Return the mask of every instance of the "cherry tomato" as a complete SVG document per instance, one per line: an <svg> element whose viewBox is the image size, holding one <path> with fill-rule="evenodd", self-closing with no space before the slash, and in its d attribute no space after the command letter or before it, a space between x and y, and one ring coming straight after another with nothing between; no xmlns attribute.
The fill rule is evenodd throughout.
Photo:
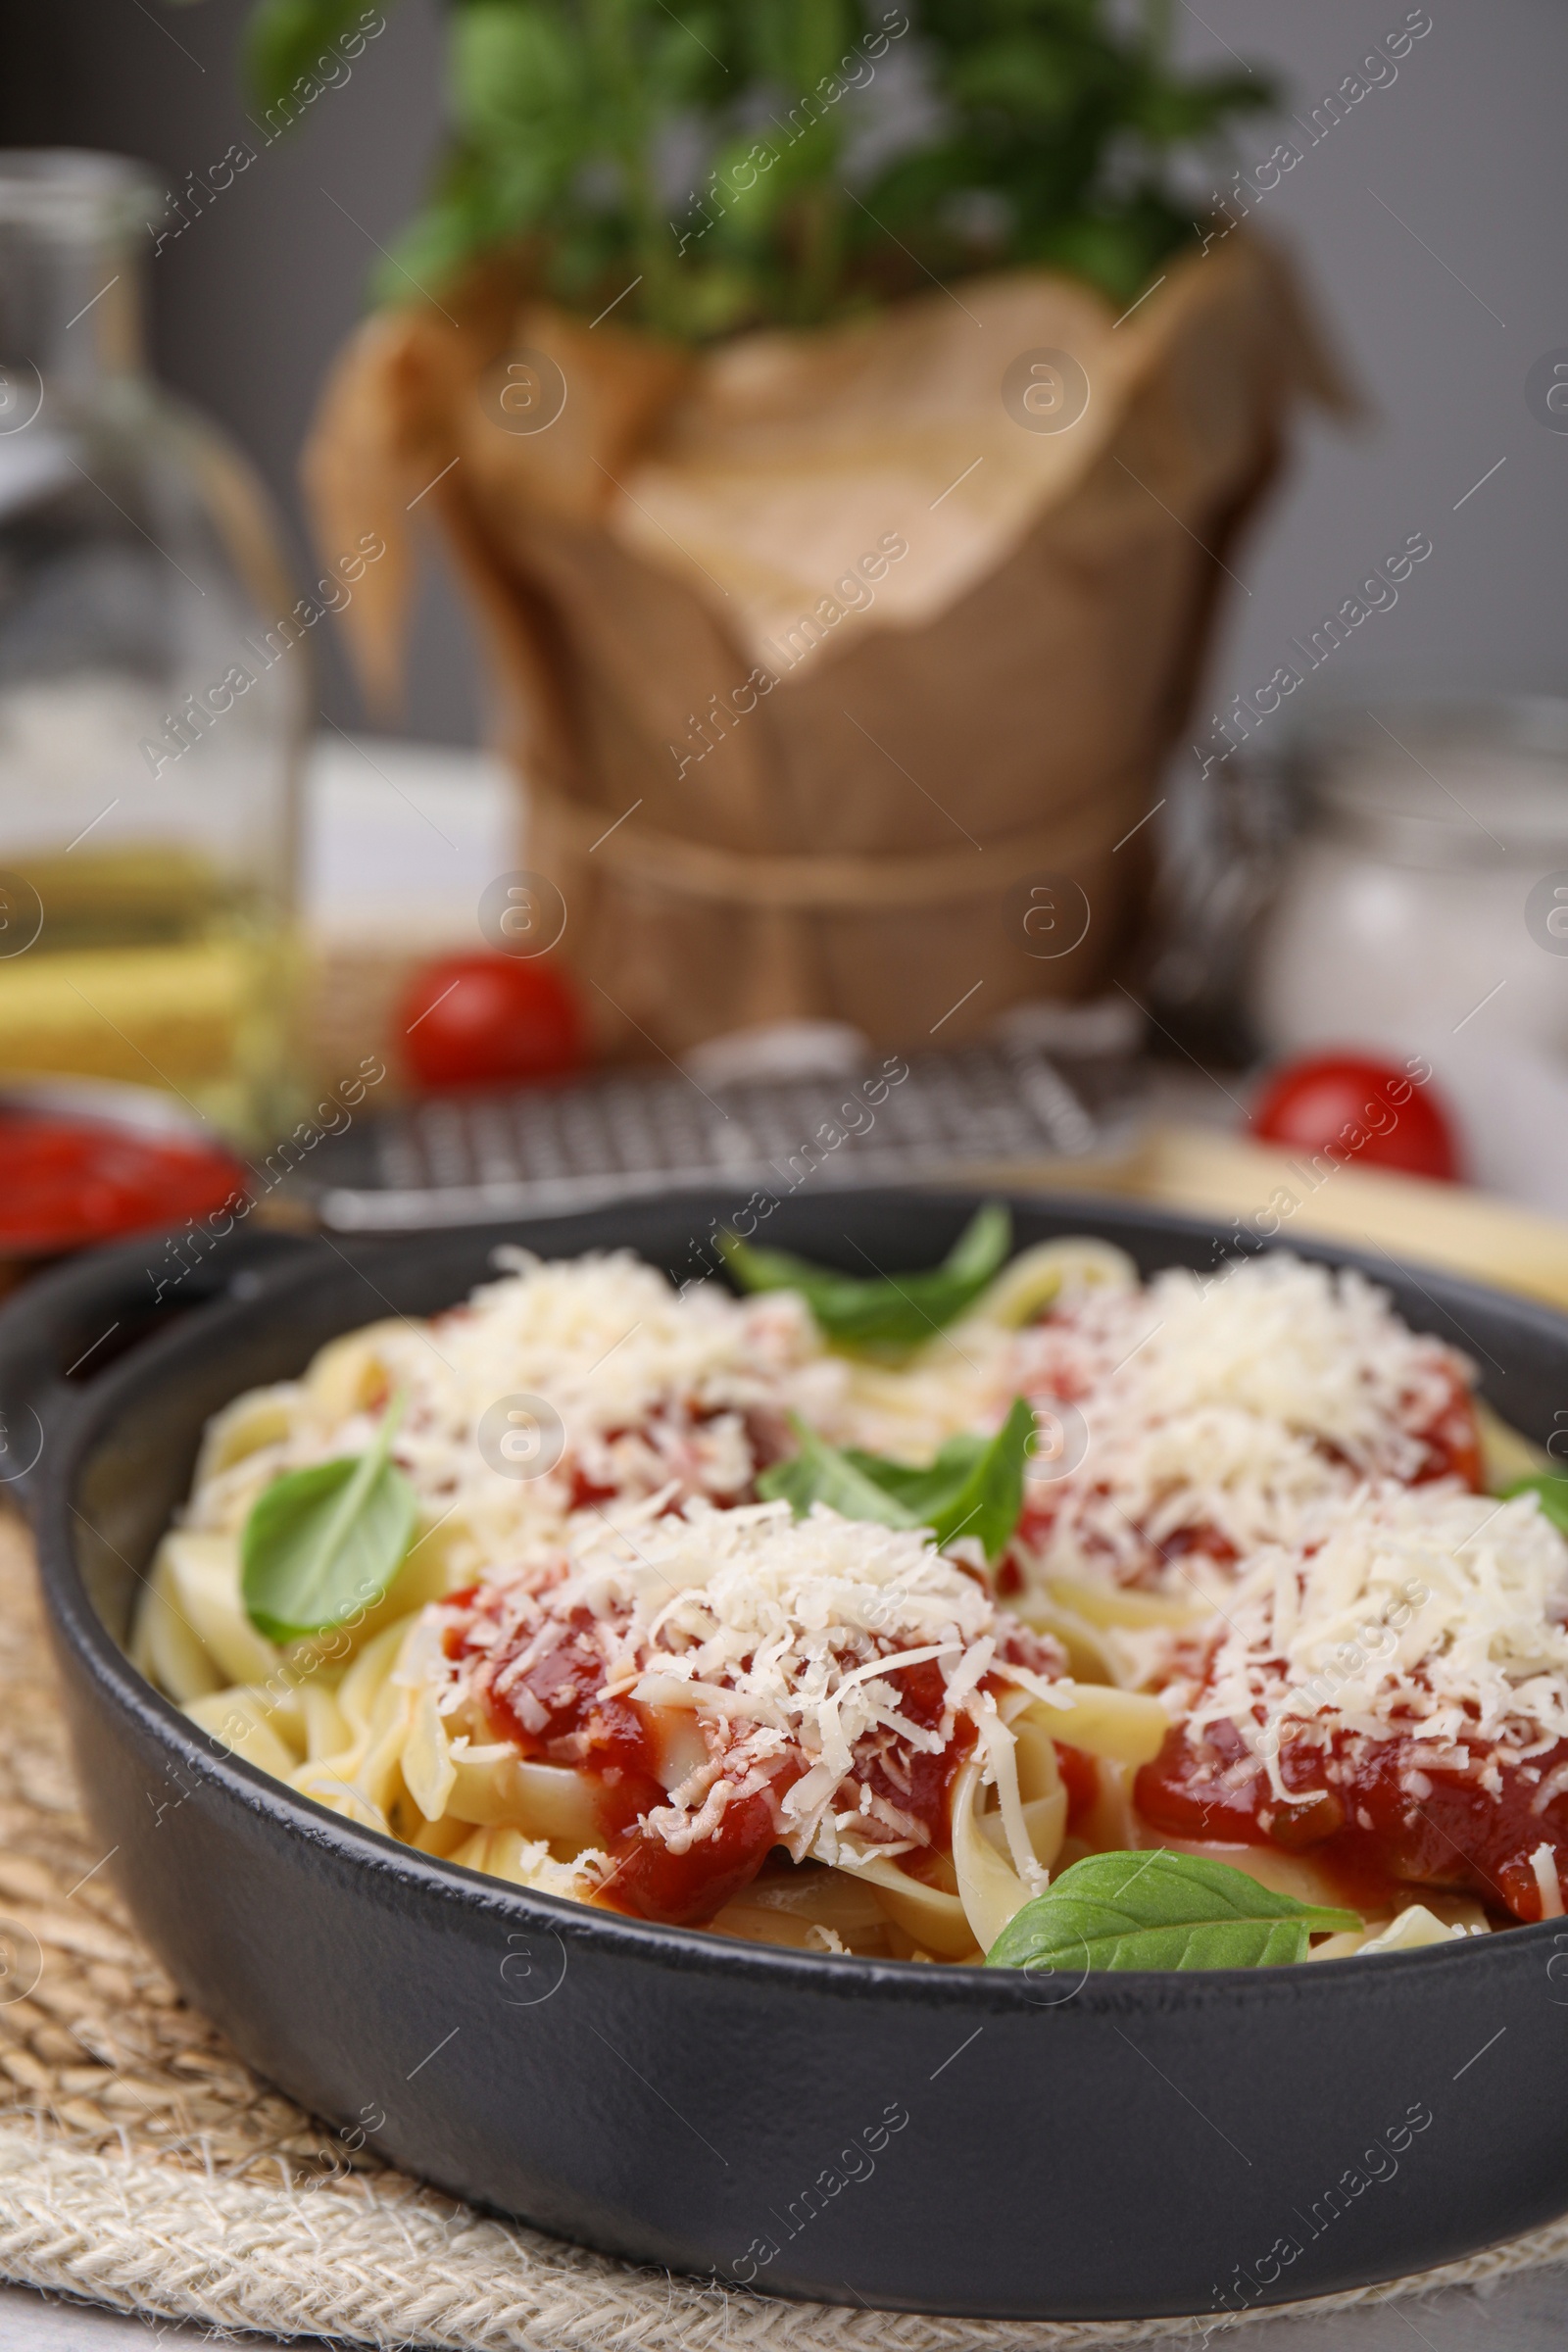
<svg viewBox="0 0 1568 2352"><path fill-rule="evenodd" d="M1340 1163L1369 1165L1456 1182L1462 1170L1452 1116L1430 1082L1418 1083L1407 1068L1353 1054L1323 1054L1291 1061L1268 1076L1254 1112L1252 1130L1256 1137L1310 1155L1320 1153Z"/></svg>
<svg viewBox="0 0 1568 2352"><path fill-rule="evenodd" d="M577 997L559 967L543 957L521 959L495 952L447 956L420 967L406 989L396 1015L396 1028L409 1077L421 1088L440 1090L562 1077L581 1068L587 1056L586 1031Z"/></svg>

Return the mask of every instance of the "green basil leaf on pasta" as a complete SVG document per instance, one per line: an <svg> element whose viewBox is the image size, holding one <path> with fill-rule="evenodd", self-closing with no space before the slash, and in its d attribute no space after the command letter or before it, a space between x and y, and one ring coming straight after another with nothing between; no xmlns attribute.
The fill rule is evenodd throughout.
<svg viewBox="0 0 1568 2352"><path fill-rule="evenodd" d="M1015 1399L1002 1430L992 1439L965 1433L947 1441L929 1466L914 1468L856 1449L837 1449L793 1420L801 1450L758 1479L759 1492L765 1499L786 1498L801 1517L818 1500L847 1517L901 1527L930 1527L942 1546L963 1534L977 1538L989 1561L998 1559L1014 1532L1022 1507L1028 1449L1036 1429L1033 1410L1022 1397Z"/></svg>
<svg viewBox="0 0 1568 2352"><path fill-rule="evenodd" d="M1265 1887L1245 1872L1211 1858L1158 1849L1096 1854L1074 1863L1014 1917L988 1952L986 1965L1080 1975L1087 1970L1187 1970L1286 1965L1305 1960L1311 1934L1360 1930L1365 1922L1352 1910L1307 1904Z"/></svg>
<svg viewBox="0 0 1568 2352"><path fill-rule="evenodd" d="M1533 1494L1538 1496L1542 1512L1556 1528L1568 1535L1568 1476L1544 1473L1520 1478L1502 1489L1503 1497L1509 1499L1522 1494Z"/></svg>
<svg viewBox="0 0 1568 2352"><path fill-rule="evenodd" d="M402 1393L389 1403L371 1446L360 1456L340 1457L280 1476L268 1486L251 1509L241 1539L242 1595L249 1620L268 1638L281 1644L333 1628L359 1609L375 1606L389 1589L411 1546L418 1515L417 1499L408 1479L390 1461L390 1451L407 1400Z"/></svg>
<svg viewBox="0 0 1568 2352"><path fill-rule="evenodd" d="M965 1432L946 1442L927 1468L915 1469L851 1449L846 1460L912 1513L914 1524L932 1528L942 1545L964 1534L978 1539L989 1561L996 1561L1011 1539L1022 1510L1027 1458L1036 1430L1034 1412L1025 1398L1016 1397L1000 1432L991 1440Z"/></svg>
<svg viewBox="0 0 1568 2352"><path fill-rule="evenodd" d="M738 1287L750 1293L790 1288L803 1295L822 1332L838 1345L895 1360L911 1352L962 1313L987 1287L1006 1259L1011 1244L1011 1218L1006 1206L993 1201L982 1206L940 1267L895 1277L857 1277L826 1269L783 1251L754 1246L731 1234L720 1237L719 1250Z"/></svg>
<svg viewBox="0 0 1568 2352"><path fill-rule="evenodd" d="M923 1522L872 1477L864 1466L876 1457L850 1454L825 1443L792 1414L791 1423L800 1444L796 1454L760 1474L757 1490L764 1500L787 1499L797 1517L804 1517L818 1500L847 1518L908 1529Z"/></svg>

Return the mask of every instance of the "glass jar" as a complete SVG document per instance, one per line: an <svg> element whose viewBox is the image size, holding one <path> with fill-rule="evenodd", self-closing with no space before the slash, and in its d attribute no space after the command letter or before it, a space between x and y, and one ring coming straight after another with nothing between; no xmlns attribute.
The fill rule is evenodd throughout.
<svg viewBox="0 0 1568 2352"><path fill-rule="evenodd" d="M1301 740L1294 764L1303 820L1255 953L1250 1009L1265 1045L1274 1054L1361 1047L1396 1058L1422 1054L1462 1115L1472 1173L1481 1181L1544 1206L1568 1209L1568 702L1523 698L1481 704L1382 706L1339 717Z"/></svg>
<svg viewBox="0 0 1568 2352"><path fill-rule="evenodd" d="M297 772L311 702L310 658L262 493L245 465L214 429L156 387L141 365L141 270L159 192L137 165L78 152L0 152L0 1078L74 1074L164 1087L239 1140L262 1140L289 1119Z"/></svg>

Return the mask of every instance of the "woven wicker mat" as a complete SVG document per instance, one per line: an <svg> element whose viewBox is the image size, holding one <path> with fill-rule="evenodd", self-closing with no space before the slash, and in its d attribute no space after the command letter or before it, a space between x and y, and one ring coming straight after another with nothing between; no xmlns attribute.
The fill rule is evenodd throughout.
<svg viewBox="0 0 1568 2352"><path fill-rule="evenodd" d="M633 2343L639 2352L787 2345L790 2352L1072 2352L1169 2341L1182 2325L975 2323L785 2303L623 2265L467 2211L364 2154L343 2178L341 2143L249 2071L213 2028L187 2006L131 1930L78 1809L24 1530L0 1516L0 2277L147 2314L391 2347L417 2344L472 2352L600 2352ZM1375 2296L1480 2281L1568 2256L1567 2222ZM1369 2300L1359 2293L1297 2308L1322 2312Z"/></svg>

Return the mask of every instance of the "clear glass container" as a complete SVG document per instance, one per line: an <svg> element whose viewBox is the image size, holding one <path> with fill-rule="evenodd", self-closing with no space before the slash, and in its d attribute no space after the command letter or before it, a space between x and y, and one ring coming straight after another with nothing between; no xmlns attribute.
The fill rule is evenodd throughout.
<svg viewBox="0 0 1568 2352"><path fill-rule="evenodd" d="M138 165L90 153L0 151L0 1079L75 1074L164 1087L241 1141L271 1136L290 1118L297 774L311 702L310 656L260 485L224 439L148 378L141 356L141 276L159 192Z"/></svg>
<svg viewBox="0 0 1568 2352"><path fill-rule="evenodd" d="M1438 1045L1476 1026L1485 1037L1521 1039L1556 1053L1568 1052L1568 924L1533 919L1532 895L1544 878L1568 869L1568 704L1529 698L1484 705L1381 707L1341 717L1301 743L1298 763L1305 818L1262 936L1255 976L1254 1012L1269 1048L1285 1053L1327 1044L1377 1044L1390 1050Z"/></svg>
<svg viewBox="0 0 1568 2352"><path fill-rule="evenodd" d="M1302 823L1284 858L1279 890L1257 932L1249 1007L1264 1046L1275 1054L1358 1047L1397 1060L1413 1054L1427 1060L1465 1130L1467 1166L1477 1182L1568 1214L1568 703L1541 697L1462 704L1382 705L1338 716L1300 739L1293 763Z"/></svg>

